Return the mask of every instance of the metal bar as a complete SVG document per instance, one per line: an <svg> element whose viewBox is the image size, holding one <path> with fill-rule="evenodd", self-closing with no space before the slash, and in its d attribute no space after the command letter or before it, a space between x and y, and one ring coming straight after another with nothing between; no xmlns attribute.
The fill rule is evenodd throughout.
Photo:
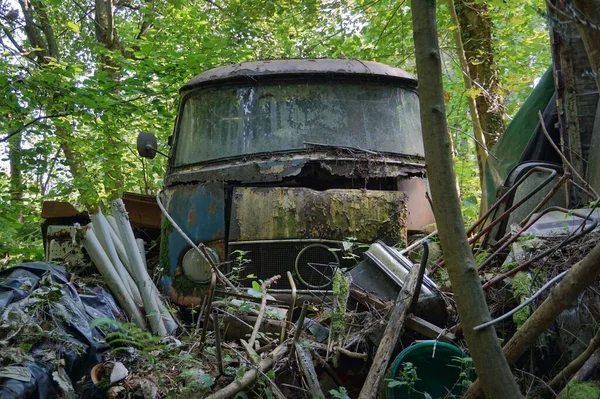
<svg viewBox="0 0 600 399"><path fill-rule="evenodd" d="M497 318L487 322L474 327L473 328L474 332L497 323L508 318L516 313L520 310L528 305L532 302L543 292L556 282L560 280L567 274L569 270L565 270L565 271L556 276L548 282L533 295L521 304L510 311L501 316Z"/></svg>
<svg viewBox="0 0 600 399"><path fill-rule="evenodd" d="M521 235L524 232L528 229L542 217L546 214L553 211L561 211L565 208L557 207L550 207L540 213L523 227L515 234L486 259L478 266L478 271L483 270L497 255L501 253L509 246L517 240Z"/></svg>
<svg viewBox="0 0 600 399"><path fill-rule="evenodd" d="M280 239L278 240L274 239L272 240L257 240L239 241L235 241L229 242L230 246L251 244L280 243L298 242L299 243L324 243L339 244L343 244L344 241L323 239ZM367 243L357 242L352 242L361 245Z"/></svg>
<svg viewBox="0 0 600 399"><path fill-rule="evenodd" d="M423 255L419 267L419 271L417 276L417 280L416 287L413 294L413 298L411 304L410 313L415 313L418 303L419 296L421 291L421 287L429 255L429 245L427 239L423 243ZM414 264L413 267L417 267Z"/></svg>
<svg viewBox="0 0 600 399"><path fill-rule="evenodd" d="M221 338L219 320L218 316L218 312L216 309L212 311L213 318L212 316L215 339L215 343L217 362L217 367L219 372L219 376L223 374L223 361L221 349Z"/></svg>
<svg viewBox="0 0 600 399"><path fill-rule="evenodd" d="M506 218L516 209L528 200L551 181L559 173L555 170L539 166L538 166L531 169L500 198L484 216L489 216L490 211L497 207L506 199L508 195L513 193L525 180L530 175L536 171L547 173L550 175L527 195L515 204L505 211L488 225L477 233L477 234L469 239L469 243L471 244L479 240L484 235L488 233L495 226ZM467 234L470 234L474 228L472 227ZM474 225L477 225L477 221Z"/></svg>
<svg viewBox="0 0 600 399"><path fill-rule="evenodd" d="M438 234L437 230L420 239L412 243L412 244L405 248L399 251L401 255L403 255L422 244L424 241L428 240Z"/></svg>
<svg viewBox="0 0 600 399"><path fill-rule="evenodd" d="M290 361L293 361L295 350L295 345L298 341L300 336L303 329L304 320L306 316L309 302L304 300L300 316L297 321L292 344L290 348L290 352L289 357Z"/></svg>
<svg viewBox="0 0 600 399"><path fill-rule="evenodd" d="M290 271L287 271L287 277L289 281L291 288L291 293L292 299L290 307L288 309L288 314L286 319L286 323L281 331L280 338L280 342L284 342L286 338L287 332L287 327L291 324L297 296L296 284Z"/></svg>
<svg viewBox="0 0 600 399"><path fill-rule="evenodd" d="M210 317L211 313L214 294L216 287L217 278L216 273L212 272L211 285L207 296L207 300L204 320L200 343L203 346L205 342L207 332L208 324Z"/></svg>
<svg viewBox="0 0 600 399"><path fill-rule="evenodd" d="M592 221L591 225L581 231L581 233L571 236L555 246L545 251L531 259L521 264L515 268L503 274L496 277L485 284L482 288L486 290L501 281L531 266L535 262L549 255L558 249L591 232L597 227L597 221ZM574 215L584 219L583 226L591 214L587 216L583 216L577 213L571 213ZM562 208L565 213L570 212L569 210Z"/></svg>

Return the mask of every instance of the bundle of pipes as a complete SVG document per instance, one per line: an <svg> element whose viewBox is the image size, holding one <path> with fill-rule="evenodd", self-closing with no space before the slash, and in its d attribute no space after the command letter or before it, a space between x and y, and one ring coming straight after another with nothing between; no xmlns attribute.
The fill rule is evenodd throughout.
<svg viewBox="0 0 600 399"><path fill-rule="evenodd" d="M121 198L111 202L113 216L105 216L100 209L96 214L90 214L91 223L83 227L77 225L82 232L82 243L110 289L117 299L131 321L141 328L146 329L146 317L153 333L162 336L172 333L177 329L177 324L160 296L157 288L147 272L144 244L143 240L135 238L124 204Z"/></svg>

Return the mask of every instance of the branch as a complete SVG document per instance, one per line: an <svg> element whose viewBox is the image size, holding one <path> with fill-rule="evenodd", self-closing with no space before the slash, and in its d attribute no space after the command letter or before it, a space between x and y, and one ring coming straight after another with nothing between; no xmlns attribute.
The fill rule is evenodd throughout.
<svg viewBox="0 0 600 399"><path fill-rule="evenodd" d="M8 134L5 138L1 139L0 138L0 143L5 142L13 136L21 132L27 128L31 125L41 120L54 118L71 115L72 114L64 113L65 112L51 115L46 115L38 117L22 125L18 128L15 130L9 133Z"/></svg>
<svg viewBox="0 0 600 399"><path fill-rule="evenodd" d="M267 295L267 289L273 284L277 282L281 277L280 275L276 275L267 280L263 282L262 287L262 297L260 310L256 321L250 338L248 342L249 345L252 349L265 312L266 307Z"/></svg>

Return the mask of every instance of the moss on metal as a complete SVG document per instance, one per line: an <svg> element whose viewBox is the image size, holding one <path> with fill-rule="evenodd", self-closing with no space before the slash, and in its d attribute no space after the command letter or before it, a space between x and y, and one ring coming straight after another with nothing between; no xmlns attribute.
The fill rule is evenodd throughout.
<svg viewBox="0 0 600 399"><path fill-rule="evenodd" d="M234 240L278 239L301 238L319 238L341 240L353 237L360 242L371 242L380 239L391 245L400 244L406 245L406 225L407 211L405 194L401 192L346 189L337 189L318 191L305 188L264 188L248 187L237 189L234 200L233 221L230 236ZM264 216L257 221L256 214Z"/></svg>
<svg viewBox="0 0 600 399"><path fill-rule="evenodd" d="M169 274L170 272L169 250L168 245L170 235L173 230L172 224L165 218L162 222L161 226L160 249L160 253L159 266L164 274Z"/></svg>

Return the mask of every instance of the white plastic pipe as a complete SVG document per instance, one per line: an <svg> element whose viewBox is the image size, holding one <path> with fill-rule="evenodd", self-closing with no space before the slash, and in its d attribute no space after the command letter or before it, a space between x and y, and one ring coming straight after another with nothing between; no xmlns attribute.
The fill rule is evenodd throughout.
<svg viewBox="0 0 600 399"><path fill-rule="evenodd" d="M130 319L140 328L145 330L146 328L144 317L132 298L110 260L108 256L104 251L92 228L84 229L84 236L82 242L89 255L119 303L124 309ZM80 225L76 224L77 229L81 229Z"/></svg>
<svg viewBox="0 0 600 399"><path fill-rule="evenodd" d="M137 284L141 294L145 310L153 332L160 336L165 336L167 332L161 316L160 310L154 297L158 296L158 292L146 269L137 246L135 239L123 201L120 198L111 202L113 214L117 222L117 226L125 248L133 273L133 277Z"/></svg>
<svg viewBox="0 0 600 399"><path fill-rule="evenodd" d="M178 327L178 326L169 310L160 296L160 295L155 296L156 305L159 307L162 319L166 329L169 334L175 331ZM145 243L143 239L137 237L136 242L146 270L148 269L147 265L147 261L145 247ZM156 288L157 294L159 290Z"/></svg>
<svg viewBox="0 0 600 399"><path fill-rule="evenodd" d="M101 244L123 282L129 287L129 291L136 303L142 304L141 296L138 287L130 274L121 261L118 255L112 238L110 232L110 227L100 208L96 214L90 214L90 218L95 229L96 236Z"/></svg>

